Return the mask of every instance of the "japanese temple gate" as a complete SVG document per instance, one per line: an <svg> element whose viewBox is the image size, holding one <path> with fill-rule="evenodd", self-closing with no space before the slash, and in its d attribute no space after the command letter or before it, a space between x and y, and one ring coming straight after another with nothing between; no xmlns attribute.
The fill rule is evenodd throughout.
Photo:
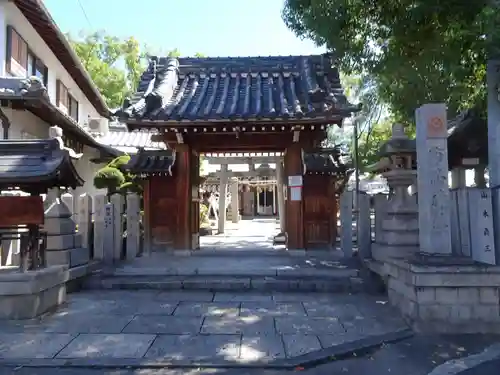
<svg viewBox="0 0 500 375"><path fill-rule="evenodd" d="M151 246L170 246L177 250L198 248L199 216L199 187L202 182L199 175L200 154L238 152L278 152L283 154L283 181L286 186L284 225L289 249L309 248L319 244L333 244L336 228L336 194L347 181L349 170L340 160L338 150L324 150L320 148L328 126L341 125L344 119L360 109L348 103L342 91L338 72L328 55L305 56L230 58L151 58L147 71L143 75L133 99L114 114L128 126L129 131L148 130L154 133L153 140L165 142L169 149L161 151L140 151L129 163L131 171L145 177L144 192L144 209L150 233L146 234Z"/></svg>

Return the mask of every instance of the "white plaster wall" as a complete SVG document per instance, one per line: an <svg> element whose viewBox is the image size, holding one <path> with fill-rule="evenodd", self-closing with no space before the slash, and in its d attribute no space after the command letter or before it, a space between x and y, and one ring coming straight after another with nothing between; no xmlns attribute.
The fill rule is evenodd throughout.
<svg viewBox="0 0 500 375"><path fill-rule="evenodd" d="M85 182L83 186L76 189L72 192L74 196L78 196L84 193L94 196L98 194L106 194L106 189L96 189L93 184L93 179L96 172L100 169L106 165L104 164L96 164L91 162L91 159L99 157L99 152L96 150L89 147L85 146L84 150L83 155L79 160L74 161L74 165L80 176Z"/></svg>
<svg viewBox="0 0 500 375"><path fill-rule="evenodd" d="M10 108L2 108L2 110L9 119L11 124L9 131L9 139L25 139L36 138L41 139L49 137L49 129L50 125L28 111L24 110L14 110Z"/></svg>
<svg viewBox="0 0 500 375"><path fill-rule="evenodd" d="M79 121L82 125L87 121L88 117L100 117L95 109L90 103L86 97L56 57L31 25L16 6L10 2L0 2L0 69L3 76L6 75L5 69L6 61L6 27L9 25L15 28L18 33L23 37L28 44L30 48L44 63L48 69L48 93L51 100L55 105L56 102L56 83L57 79L61 80L68 89L70 94L79 102Z"/></svg>

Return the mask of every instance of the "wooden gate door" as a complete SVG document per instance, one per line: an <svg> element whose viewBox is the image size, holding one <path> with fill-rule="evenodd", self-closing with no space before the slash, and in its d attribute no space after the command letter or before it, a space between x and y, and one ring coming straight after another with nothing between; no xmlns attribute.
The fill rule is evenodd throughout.
<svg viewBox="0 0 500 375"><path fill-rule="evenodd" d="M176 223L177 201L175 193L175 179L170 176L152 176L150 180L150 189L149 194L151 214L150 217L152 247L157 249L162 246L171 246L173 242L176 231Z"/></svg>
<svg viewBox="0 0 500 375"><path fill-rule="evenodd" d="M314 248L329 248L335 243L336 229L336 208L335 197L333 193L333 186L330 186L330 176L322 175L306 175L304 178L303 198L304 206L304 222L305 246L307 249Z"/></svg>

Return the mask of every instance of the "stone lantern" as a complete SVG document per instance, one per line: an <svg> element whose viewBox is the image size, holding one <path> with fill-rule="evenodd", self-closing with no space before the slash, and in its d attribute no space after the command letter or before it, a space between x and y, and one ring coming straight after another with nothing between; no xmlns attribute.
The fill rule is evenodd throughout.
<svg viewBox="0 0 500 375"><path fill-rule="evenodd" d="M373 169L381 174L386 180L391 189L391 193L383 208L382 213L375 213L382 215L380 234L377 238L373 251L373 259L382 260L392 257L405 257L419 251L418 215L417 196L409 194L409 187L416 183L417 172L415 167L416 157L416 142L407 136L404 131L404 127L400 124L394 124L392 128L392 137L380 149L381 160Z"/></svg>

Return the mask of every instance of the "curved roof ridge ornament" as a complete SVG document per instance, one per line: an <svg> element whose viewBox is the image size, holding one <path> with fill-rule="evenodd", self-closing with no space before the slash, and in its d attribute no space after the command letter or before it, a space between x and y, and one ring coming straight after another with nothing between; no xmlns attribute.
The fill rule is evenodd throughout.
<svg viewBox="0 0 500 375"><path fill-rule="evenodd" d="M66 147L64 146L64 142L62 138L63 134L63 130L58 126L56 125L49 128L49 137L57 140L57 141L59 145L59 149L67 151L70 157L71 158L76 160L80 159L83 155L83 153L76 153L72 148Z"/></svg>

